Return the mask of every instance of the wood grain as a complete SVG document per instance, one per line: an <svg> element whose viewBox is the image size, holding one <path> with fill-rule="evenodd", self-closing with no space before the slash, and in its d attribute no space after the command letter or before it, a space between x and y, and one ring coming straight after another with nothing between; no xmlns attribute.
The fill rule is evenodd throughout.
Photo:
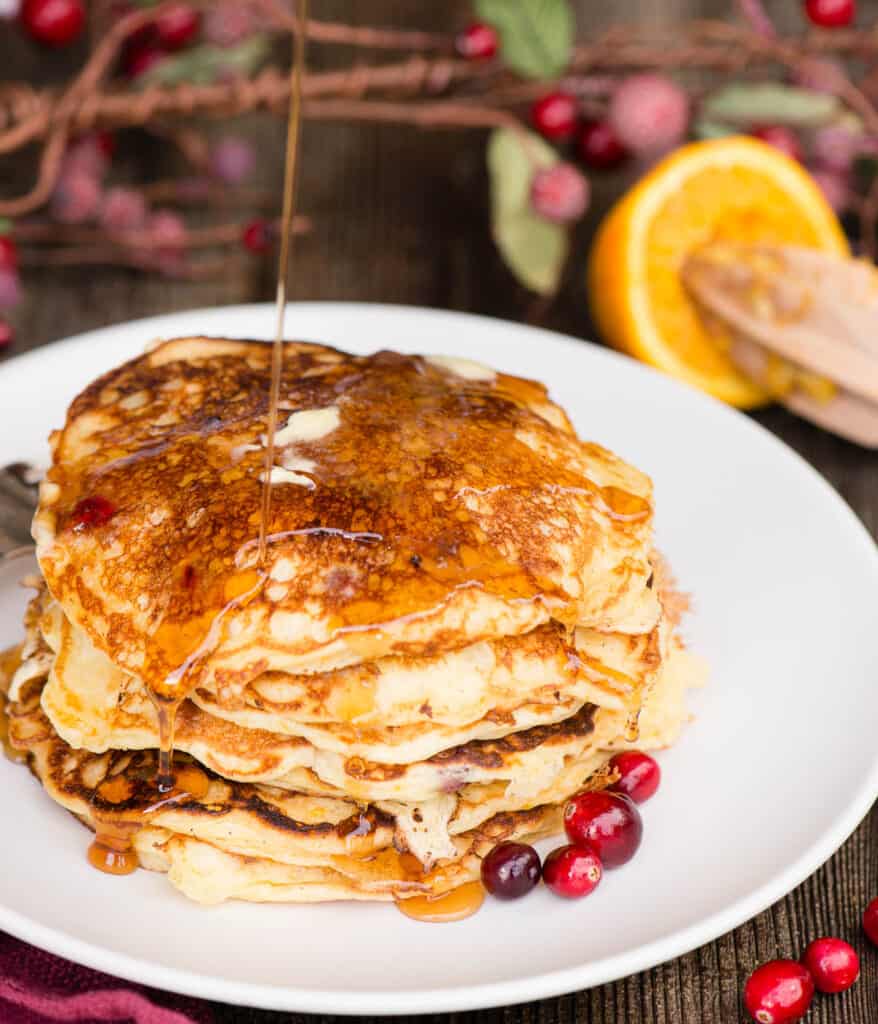
<svg viewBox="0 0 878 1024"><path fill-rule="evenodd" d="M600 213L625 182L617 176L595 181L595 207L575 241L582 255L560 299L547 310L516 286L499 262L489 238L481 139L478 133L424 132L388 126L309 125L305 129L301 206L315 221L314 233L296 247L291 298L371 300L453 308L519 320L538 318L546 325L583 338L592 336L581 280L585 249ZM725 1024L745 1020L739 997L746 974L759 962L778 955L798 956L809 939L831 932L851 940L863 957L863 977L847 995L817 998L807 1020L813 1024L874 1024L878 1019L878 950L868 947L858 927L862 907L878 893L878 817L874 812L825 866L789 896L739 929L673 962L607 986L525 1006L431 1018L438 1024L575 1024ZM224 279L202 283L177 283L115 270L29 271L25 302L16 317L20 352L81 330L132 318L199 306L272 299L272 266L256 260L229 269ZM773 408L754 417L801 454L840 492L874 535L878 535L878 458ZM416 5L399 0L373 0L369 5L323 0L314 6L321 17L440 29L465 23L469 10L464 2ZM659 4L649 0L622 0L604 5L580 0L579 20L581 32L610 21L644 17L668 22L694 13L714 15L728 9L725 0L680 0ZM26 47L11 30L4 30L0 47L6 70L45 78L59 75L59 64ZM279 187L282 139L279 122L258 117L241 128L259 140L263 183ZM157 179L173 170L174 154L132 134L122 141L123 160L140 161ZM315 1018L216 1006L217 1024L298 1024ZM358 935L339 936L340 958L356 956ZM814 772L831 771L815 743ZM788 20L796 18L792 3L776 3ZM29 179L22 163L13 184L23 187ZM301 937L291 930L289 948L291 959ZM766 787L779 766L765 763ZM686 833L680 828L680 857L686 856ZM341 56L311 51L322 63ZM10 183L5 162L1 188Z"/></svg>

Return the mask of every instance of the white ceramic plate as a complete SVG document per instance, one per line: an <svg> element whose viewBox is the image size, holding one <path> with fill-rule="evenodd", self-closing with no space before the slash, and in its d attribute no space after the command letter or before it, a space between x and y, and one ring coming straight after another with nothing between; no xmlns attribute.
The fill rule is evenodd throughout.
<svg viewBox="0 0 878 1024"><path fill-rule="evenodd" d="M87 833L46 798L25 771L0 759L0 927L38 946L112 974L192 995L274 1009L357 1014L439 1012L514 1003L579 989L625 976L690 950L753 916L809 875L844 841L878 795L878 749L874 741L878 647L875 643L878 556L871 540L847 506L813 470L767 432L721 405L617 355L552 333L493 320L419 309L347 304L304 304L291 307L286 334L365 352L385 348L468 356L546 382L584 437L598 440L651 474L656 484L659 544L696 600L688 635L712 666L712 682L692 703L698 718L674 749L662 755L664 787L644 809L645 840L634 862L607 875L596 893L583 903L559 901L544 889L513 905L488 900L483 911L467 921L443 926L414 923L386 905L196 907L172 889L163 877L143 871L124 879L102 875L86 864ZM274 312L266 305L176 314L91 332L12 361L0 369L0 461L46 461L45 437L79 388L156 337L198 333L269 338ZM12 587L6 570L0 602L0 645L17 642L25 596Z"/></svg>

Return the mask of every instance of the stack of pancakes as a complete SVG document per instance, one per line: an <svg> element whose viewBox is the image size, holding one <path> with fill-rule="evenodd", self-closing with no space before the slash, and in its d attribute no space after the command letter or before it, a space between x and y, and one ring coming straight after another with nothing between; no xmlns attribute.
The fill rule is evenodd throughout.
<svg viewBox="0 0 878 1024"><path fill-rule="evenodd" d="M196 901L378 899L441 894L478 877L481 856L502 839L532 839L559 831L563 802L576 791L608 784L607 753L632 741L647 749L673 743L686 716L682 695L700 674L675 632L681 605L653 549L651 484L648 478L600 446L582 442L542 386L465 360L382 352L363 358L315 344L286 343L265 548L258 541L265 469L270 348L258 342L192 338L168 341L99 379L73 402L64 429L52 436L53 464L42 485L34 532L42 575L25 619L26 638L7 683L10 735L51 797L102 836L126 836L143 867L166 871L172 883ZM167 745L172 721L176 785L163 794L155 786L161 735Z"/></svg>

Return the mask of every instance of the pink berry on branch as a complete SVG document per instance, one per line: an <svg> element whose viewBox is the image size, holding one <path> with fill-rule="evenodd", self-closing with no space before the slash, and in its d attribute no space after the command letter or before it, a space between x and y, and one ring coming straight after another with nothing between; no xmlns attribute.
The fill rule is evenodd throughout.
<svg viewBox="0 0 878 1024"><path fill-rule="evenodd" d="M850 183L847 175L828 168L810 168L811 176L820 189L830 206L838 213L844 212L850 204L851 192Z"/></svg>
<svg viewBox="0 0 878 1024"><path fill-rule="evenodd" d="M623 146L638 154L651 154L671 148L682 140L688 128L690 113L689 98L682 88L664 75L653 73L641 73L624 79L616 88L611 97L608 112L608 122Z"/></svg>
<svg viewBox="0 0 878 1024"><path fill-rule="evenodd" d="M109 232L123 232L140 230L145 226L147 218L147 203L142 194L133 189L117 186L108 190L103 198L99 214L99 222Z"/></svg>
<svg viewBox="0 0 878 1024"><path fill-rule="evenodd" d="M60 47L68 45L77 39L83 31L86 19L86 12L83 0L23 0L20 12L21 23L30 36L38 42L51 47Z"/></svg>
<svg viewBox="0 0 878 1024"><path fill-rule="evenodd" d="M12 239L7 234L0 236L0 270L4 271L15 270L18 266L18 254L17 247Z"/></svg>
<svg viewBox="0 0 878 1024"><path fill-rule="evenodd" d="M587 209L590 196L590 187L588 181L576 167L569 163L560 163L551 167L538 171L532 181L530 199L534 211L544 218L559 224L570 223L579 219Z"/></svg>
<svg viewBox="0 0 878 1024"><path fill-rule="evenodd" d="M219 140L212 149L210 161L212 170L215 176L225 183L236 185L240 184L252 174L256 163L256 156L254 148L249 141L236 136L228 136Z"/></svg>
<svg viewBox="0 0 878 1024"><path fill-rule="evenodd" d="M808 945L802 958L802 962L812 976L817 989L824 993L836 993L844 991L851 987L858 978L860 967L858 955L852 946L840 939L832 937L825 937L814 940Z"/></svg>
<svg viewBox="0 0 878 1024"><path fill-rule="evenodd" d="M853 20L856 13L856 7L855 0L805 0L805 12L808 18L814 25L824 28L834 28L848 26Z"/></svg>
<svg viewBox="0 0 878 1024"><path fill-rule="evenodd" d="M791 129L781 125L765 125L752 130L752 135L757 138L795 160L801 162L805 156L798 136Z"/></svg>
<svg viewBox="0 0 878 1024"><path fill-rule="evenodd" d="M13 269L0 269L0 310L4 311L12 309L20 302L21 294L20 279L17 270Z"/></svg>
<svg viewBox="0 0 878 1024"><path fill-rule="evenodd" d="M578 105L574 96L561 91L556 91L539 98L531 107L531 121L535 129L546 139L557 142L570 140L575 130L578 117Z"/></svg>
<svg viewBox="0 0 878 1024"><path fill-rule="evenodd" d="M577 143L578 154L586 166L599 170L608 170L617 166L625 160L629 154L608 122L604 120L589 120L582 123Z"/></svg>
<svg viewBox="0 0 878 1024"><path fill-rule="evenodd" d="M102 178L109 165L109 157L106 145L102 140L103 132L80 137L71 142L67 148L63 158L62 169L62 174L81 174L98 179Z"/></svg>
<svg viewBox="0 0 878 1024"><path fill-rule="evenodd" d="M73 170L62 175L55 188L50 203L50 209L53 217L61 223L78 224L88 222L96 217L101 203L101 190L99 182L92 176L81 171Z"/></svg>
<svg viewBox="0 0 878 1024"><path fill-rule="evenodd" d="M202 35L206 41L219 46L230 46L240 41L253 32L256 26L253 16L246 6L235 0L213 3L205 12L202 24Z"/></svg>
<svg viewBox="0 0 878 1024"><path fill-rule="evenodd" d="M201 23L201 14L188 3L178 3L164 8L157 17L154 23L158 42L161 48L170 51L182 49L192 42L198 34Z"/></svg>
<svg viewBox="0 0 878 1024"><path fill-rule="evenodd" d="M455 37L455 49L462 58L473 60L486 60L495 56L499 45L499 41L497 33L493 26L483 22L473 22Z"/></svg>
<svg viewBox="0 0 878 1024"><path fill-rule="evenodd" d="M162 253L177 253L185 247L187 240L187 233L184 221L177 213L169 210L158 210L149 217L147 228L154 246Z"/></svg>
<svg viewBox="0 0 878 1024"><path fill-rule="evenodd" d="M814 981L806 968L795 960L779 959L765 963L754 971L747 980L744 991L744 1003L752 1018L760 1024L782 1024L800 1020L808 1010L814 993Z"/></svg>
<svg viewBox="0 0 878 1024"><path fill-rule="evenodd" d="M817 130L812 138L812 152L815 160L821 167L834 171L845 173L850 170L856 157L864 149L864 139L843 126L834 126L830 125Z"/></svg>
<svg viewBox="0 0 878 1024"><path fill-rule="evenodd" d="M10 346L14 340L14 332L10 324L6 321L0 320L0 352L1 352Z"/></svg>

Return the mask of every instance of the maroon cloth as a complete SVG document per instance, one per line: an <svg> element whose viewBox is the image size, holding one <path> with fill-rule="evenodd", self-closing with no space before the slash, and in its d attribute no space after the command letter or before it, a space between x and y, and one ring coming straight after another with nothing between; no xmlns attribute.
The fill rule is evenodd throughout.
<svg viewBox="0 0 878 1024"><path fill-rule="evenodd" d="M211 1024L214 1018L208 1005L198 1000L172 995L120 980L51 955L0 932L0 1023L8 1024L124 1024Z"/></svg>

